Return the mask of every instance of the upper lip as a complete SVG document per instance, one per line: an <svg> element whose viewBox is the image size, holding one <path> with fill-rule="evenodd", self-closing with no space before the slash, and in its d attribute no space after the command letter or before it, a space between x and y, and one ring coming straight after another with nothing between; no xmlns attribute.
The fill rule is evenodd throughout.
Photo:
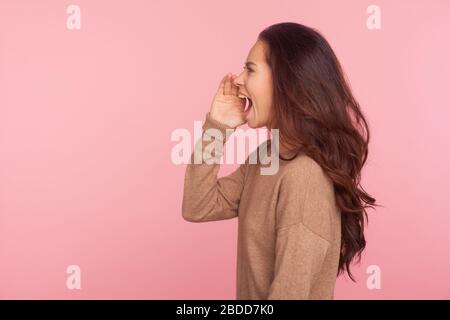
<svg viewBox="0 0 450 320"><path fill-rule="evenodd" d="M243 93L239 92L238 95L238 96L242 96L241 95L245 97L250 98L249 96Z"/></svg>

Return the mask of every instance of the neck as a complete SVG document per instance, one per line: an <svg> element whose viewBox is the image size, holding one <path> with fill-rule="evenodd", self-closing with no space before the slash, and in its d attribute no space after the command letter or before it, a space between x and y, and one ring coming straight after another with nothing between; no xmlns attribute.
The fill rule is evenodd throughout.
<svg viewBox="0 0 450 320"><path fill-rule="evenodd" d="M281 142L281 138L278 144L279 152L282 156L288 157L292 155L295 149L295 147L284 142Z"/></svg>

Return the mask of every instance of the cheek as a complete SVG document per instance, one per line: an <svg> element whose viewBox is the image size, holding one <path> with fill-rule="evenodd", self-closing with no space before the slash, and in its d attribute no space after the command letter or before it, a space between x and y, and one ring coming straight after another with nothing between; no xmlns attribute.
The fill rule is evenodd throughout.
<svg viewBox="0 0 450 320"><path fill-rule="evenodd" d="M272 107L272 96L267 94L267 91L263 97L262 96L263 112L265 117L269 115Z"/></svg>
<svg viewBox="0 0 450 320"><path fill-rule="evenodd" d="M248 80L247 85L249 92L253 95L254 99L253 103L254 103L256 113L265 120L269 117L272 105L272 89L271 80L266 78L261 79L257 79L253 78Z"/></svg>

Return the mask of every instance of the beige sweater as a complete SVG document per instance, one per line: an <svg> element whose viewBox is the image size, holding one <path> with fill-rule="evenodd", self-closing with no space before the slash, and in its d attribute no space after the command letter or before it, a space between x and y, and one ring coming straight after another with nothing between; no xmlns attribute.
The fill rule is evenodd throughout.
<svg viewBox="0 0 450 320"><path fill-rule="evenodd" d="M185 173L182 215L185 220L193 222L202 222L238 218L238 227L236 299L334 299L334 291L339 259L341 232L341 217L336 205L333 184L314 160L301 153L292 161L279 160L279 168L277 173L272 175L260 175L260 166L267 165L260 162L253 164L248 159L229 175L218 178L219 164L194 163L194 151ZM222 145L227 141L225 130L230 127L211 118L208 111L203 124L203 135L208 128L218 128L225 138ZM199 139L197 146L201 143L204 148L211 143ZM224 154L218 151L212 155L219 158Z"/></svg>

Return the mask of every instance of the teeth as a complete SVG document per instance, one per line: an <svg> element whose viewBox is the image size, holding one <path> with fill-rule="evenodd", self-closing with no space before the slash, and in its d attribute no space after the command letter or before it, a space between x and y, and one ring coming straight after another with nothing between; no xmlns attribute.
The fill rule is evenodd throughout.
<svg viewBox="0 0 450 320"><path fill-rule="evenodd" d="M244 111L248 111L249 109L252 105L251 99L246 97L246 104L244 110Z"/></svg>

